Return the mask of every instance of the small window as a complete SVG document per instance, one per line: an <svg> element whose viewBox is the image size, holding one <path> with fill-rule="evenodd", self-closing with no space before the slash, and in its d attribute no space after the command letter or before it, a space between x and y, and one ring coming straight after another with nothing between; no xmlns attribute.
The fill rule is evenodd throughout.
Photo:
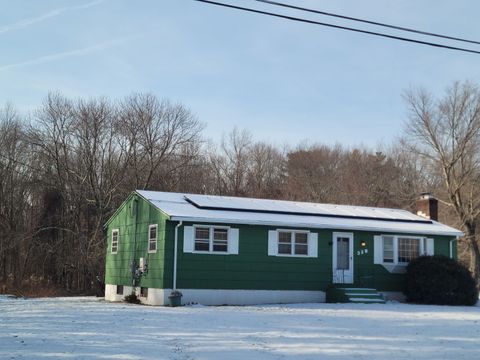
<svg viewBox="0 0 480 360"><path fill-rule="evenodd" d="M151 253L155 253L157 250L158 225L154 224L156 225L151 225L149 226L148 239L148 252Z"/></svg>
<svg viewBox="0 0 480 360"><path fill-rule="evenodd" d="M287 255L304 256L308 256L308 232L304 231L292 231L278 230L278 255Z"/></svg>
<svg viewBox="0 0 480 360"><path fill-rule="evenodd" d="M146 287L141 287L140 292L140 297L147 298L148 296L148 288Z"/></svg>
<svg viewBox="0 0 480 360"><path fill-rule="evenodd" d="M119 295L123 295L124 291L124 289L123 285L117 285L116 290L116 294Z"/></svg>
<svg viewBox="0 0 480 360"><path fill-rule="evenodd" d="M114 229L113 231L112 229L112 234L111 249L111 253L113 254L117 254L118 250L119 235L119 231L118 229Z"/></svg>
<svg viewBox="0 0 480 360"><path fill-rule="evenodd" d="M224 227L206 226L195 226L194 237L194 251L200 252L219 253L228 253L229 233L229 228Z"/></svg>

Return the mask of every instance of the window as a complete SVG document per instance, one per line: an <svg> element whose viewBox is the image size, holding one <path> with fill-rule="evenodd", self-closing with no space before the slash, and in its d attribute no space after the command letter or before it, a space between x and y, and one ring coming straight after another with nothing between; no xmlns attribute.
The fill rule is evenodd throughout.
<svg viewBox="0 0 480 360"><path fill-rule="evenodd" d="M386 263L393 263L394 261L394 237L392 236L384 236L383 239L383 262Z"/></svg>
<svg viewBox="0 0 480 360"><path fill-rule="evenodd" d="M278 230L278 255L289 255L304 256L308 256L308 232L302 231L294 231Z"/></svg>
<svg viewBox="0 0 480 360"><path fill-rule="evenodd" d="M147 298L148 296L148 288L146 287L141 287L140 292L140 297Z"/></svg>
<svg viewBox="0 0 480 360"><path fill-rule="evenodd" d="M113 254L117 254L118 250L119 234L119 230L117 229L113 229L112 232L111 252Z"/></svg>
<svg viewBox="0 0 480 360"><path fill-rule="evenodd" d="M156 253L157 249L158 226L156 223L155 225L151 225L149 226L148 237L148 252L151 253Z"/></svg>
<svg viewBox="0 0 480 360"><path fill-rule="evenodd" d="M195 229L195 251L209 251L210 249L210 228L208 227L198 227L196 228Z"/></svg>
<svg viewBox="0 0 480 360"><path fill-rule="evenodd" d="M382 236L383 256L383 263L388 264L407 264L414 259L418 257L425 252L425 248L426 248L424 239L419 237L402 236L384 235Z"/></svg>
<svg viewBox="0 0 480 360"><path fill-rule="evenodd" d="M224 227L202 226L196 226L194 229L194 251L202 252L219 253L228 253L229 229Z"/></svg>
<svg viewBox="0 0 480 360"><path fill-rule="evenodd" d="M416 258L420 256L421 251L420 247L421 243L419 238L415 238L399 237L398 240L398 263L407 263Z"/></svg>
<svg viewBox="0 0 480 360"><path fill-rule="evenodd" d="M278 254L286 254L290 255L292 252L292 234L293 233L289 232L280 231L278 234Z"/></svg>
<svg viewBox="0 0 480 360"><path fill-rule="evenodd" d="M216 252L227 252L228 250L228 229L220 228L213 228L213 251Z"/></svg>
<svg viewBox="0 0 480 360"><path fill-rule="evenodd" d="M117 285L116 290L116 294L119 295L123 295L124 289L123 285Z"/></svg>
<svg viewBox="0 0 480 360"><path fill-rule="evenodd" d="M296 232L295 235L295 248L294 253L297 255L308 255L308 234L304 232L298 233L300 232Z"/></svg>

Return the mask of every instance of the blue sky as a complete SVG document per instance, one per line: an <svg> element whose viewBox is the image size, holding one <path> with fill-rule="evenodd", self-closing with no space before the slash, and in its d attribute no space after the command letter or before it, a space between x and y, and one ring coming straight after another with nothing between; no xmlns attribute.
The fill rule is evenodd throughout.
<svg viewBox="0 0 480 360"><path fill-rule="evenodd" d="M230 10L186 0L71 0L0 0L0 103L10 101L23 111L29 111L39 105L49 91L58 91L70 97L108 96L115 99L136 92L148 92L186 104L207 126L204 134L216 140L235 126L251 130L255 138L281 144L295 144L303 141L373 146L390 143L401 132L407 111L400 94L409 87L422 86L438 94L456 79L480 82L480 56L416 45ZM473 1L417 1L353 0L318 0L302 1L284 0L321 10L480 40L478 21L480 3ZM232 3L270 10L250 0L230 1ZM331 23L348 24L334 19L289 12Z"/></svg>

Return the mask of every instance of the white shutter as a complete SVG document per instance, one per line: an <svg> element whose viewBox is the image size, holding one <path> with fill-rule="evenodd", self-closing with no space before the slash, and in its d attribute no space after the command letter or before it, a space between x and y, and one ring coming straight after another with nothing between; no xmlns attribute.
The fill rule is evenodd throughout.
<svg viewBox="0 0 480 360"><path fill-rule="evenodd" d="M268 233L268 255L271 256L275 256L277 255L278 247L278 235L277 231L273 230L270 230Z"/></svg>
<svg viewBox="0 0 480 360"><path fill-rule="evenodd" d="M184 229L184 234L183 249L184 253L189 253L193 252L194 248L194 227L192 226L185 226Z"/></svg>
<svg viewBox="0 0 480 360"><path fill-rule="evenodd" d="M309 233L308 236L308 256L311 257L318 257L318 234L316 233Z"/></svg>
<svg viewBox="0 0 480 360"><path fill-rule="evenodd" d="M432 238L427 238L426 241L426 245L425 254L429 256L433 256L434 254L434 239Z"/></svg>
<svg viewBox="0 0 480 360"><path fill-rule="evenodd" d="M239 229L235 228L231 228L229 229L228 238L228 250L229 254L238 254L239 252Z"/></svg>
<svg viewBox="0 0 480 360"><path fill-rule="evenodd" d="M383 251L382 236L378 235L376 236L374 236L374 264L382 264L383 262Z"/></svg>

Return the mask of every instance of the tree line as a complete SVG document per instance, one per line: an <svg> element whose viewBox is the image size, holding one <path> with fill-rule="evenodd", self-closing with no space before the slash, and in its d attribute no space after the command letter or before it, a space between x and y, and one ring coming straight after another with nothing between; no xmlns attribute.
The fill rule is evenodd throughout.
<svg viewBox="0 0 480 360"><path fill-rule="evenodd" d="M28 292L29 287L55 288L73 292L90 292L99 287L103 278L106 237L103 225L133 189L241 196L399 208L415 211L416 198L421 191L432 191L441 201L441 221L464 229L466 236L461 242L461 256L478 279L479 261L477 225L480 214L480 197L477 193L480 147L480 94L476 86L469 83L455 83L439 98L420 89L404 93L410 116L403 136L381 149L318 144L284 146L256 140L248 130L231 129L218 143L208 140L204 134L205 125L186 107L149 94L134 94L118 101L105 98L71 99L57 93L49 94L36 110L27 115L19 113L12 105L5 105L0 111L0 282L4 291Z"/></svg>

